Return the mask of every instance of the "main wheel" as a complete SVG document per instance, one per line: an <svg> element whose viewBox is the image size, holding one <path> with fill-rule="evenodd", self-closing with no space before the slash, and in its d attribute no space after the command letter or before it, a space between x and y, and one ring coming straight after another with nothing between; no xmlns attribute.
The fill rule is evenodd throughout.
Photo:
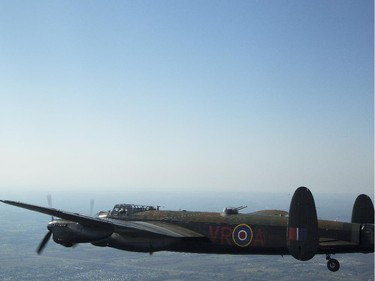
<svg viewBox="0 0 375 281"><path fill-rule="evenodd" d="M327 267L330 271L334 272L338 271L340 267L340 263L335 259L329 259L327 263Z"/></svg>

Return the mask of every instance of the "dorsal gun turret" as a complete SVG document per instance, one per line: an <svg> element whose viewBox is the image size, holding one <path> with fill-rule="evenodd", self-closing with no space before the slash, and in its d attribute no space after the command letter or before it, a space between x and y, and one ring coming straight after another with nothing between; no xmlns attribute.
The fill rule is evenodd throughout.
<svg viewBox="0 0 375 281"><path fill-rule="evenodd" d="M223 213L223 215L234 215L239 214L239 211L246 208L248 206L242 206L238 207L228 207L224 208Z"/></svg>

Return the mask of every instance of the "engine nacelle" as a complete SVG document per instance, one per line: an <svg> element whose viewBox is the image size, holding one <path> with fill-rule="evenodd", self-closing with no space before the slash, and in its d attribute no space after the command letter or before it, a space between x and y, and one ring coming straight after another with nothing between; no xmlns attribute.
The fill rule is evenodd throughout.
<svg viewBox="0 0 375 281"><path fill-rule="evenodd" d="M111 229L107 229L91 227L84 226L78 223L60 220L58 221L53 221L49 223L48 228L53 234L53 240L57 243L67 247L70 247L78 243L87 243L96 241L104 239L108 237L112 234L113 230Z"/></svg>

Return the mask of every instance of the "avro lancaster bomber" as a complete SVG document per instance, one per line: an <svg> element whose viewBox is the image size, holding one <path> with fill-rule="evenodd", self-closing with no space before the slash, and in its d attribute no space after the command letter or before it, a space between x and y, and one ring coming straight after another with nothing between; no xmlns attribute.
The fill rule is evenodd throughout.
<svg viewBox="0 0 375 281"><path fill-rule="evenodd" d="M157 207L129 204L117 204L110 212L99 212L96 217L92 217L65 211L6 200L0 202L53 216L47 227L48 232L37 249L38 255L42 252L51 236L55 242L69 248L79 243L90 243L96 246L117 248L121 250L152 253L158 251L165 251L218 254L261 255L291 255L296 259L302 261L310 260L317 254L325 254L328 270L337 271L341 264L335 259L331 258L331 254L346 253L369 253L374 252L374 207L370 198L363 194L358 196L353 207L351 222L343 222L323 220L318 220L314 199L310 190L305 187L300 187L295 191L290 204L289 212L277 210L265 210L247 214L243 214L238 211L245 207L233 208L226 208L222 213L206 212L171 211L161 210Z"/></svg>

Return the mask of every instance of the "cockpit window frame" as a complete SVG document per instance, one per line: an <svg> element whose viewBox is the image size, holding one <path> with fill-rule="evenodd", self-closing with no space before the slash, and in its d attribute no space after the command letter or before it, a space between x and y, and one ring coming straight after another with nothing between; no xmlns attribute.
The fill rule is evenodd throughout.
<svg viewBox="0 0 375 281"><path fill-rule="evenodd" d="M137 213L142 212L149 211L153 211L159 209L152 206L141 205L131 204L116 204L113 208L111 212L111 215L114 216L126 216Z"/></svg>

